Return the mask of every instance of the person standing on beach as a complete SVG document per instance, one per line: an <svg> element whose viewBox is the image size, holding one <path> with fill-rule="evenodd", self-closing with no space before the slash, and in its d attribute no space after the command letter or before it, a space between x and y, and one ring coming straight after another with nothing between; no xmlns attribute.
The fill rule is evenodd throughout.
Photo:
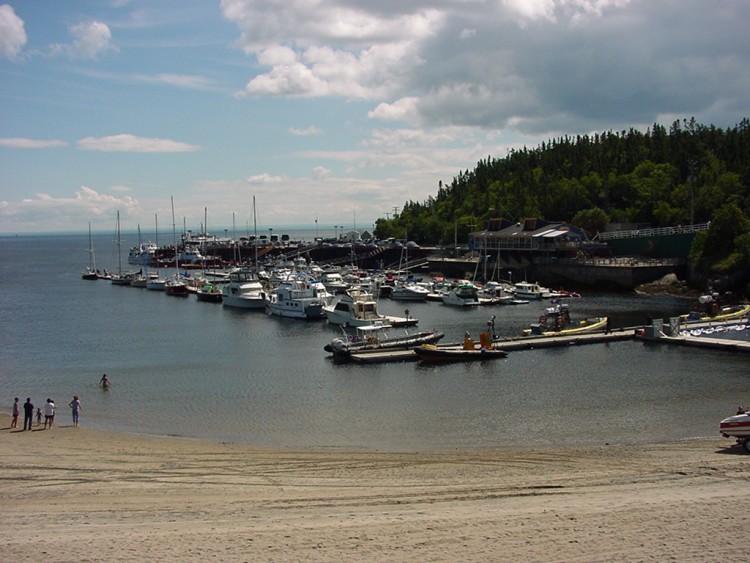
<svg viewBox="0 0 750 563"><path fill-rule="evenodd" d="M32 430L32 426L34 411L34 406L29 397L24 404L24 430Z"/></svg>
<svg viewBox="0 0 750 563"><path fill-rule="evenodd" d="M73 400L68 404L72 410L72 417L74 426L77 427L79 426L79 416L81 409L81 403L77 395L73 397Z"/></svg>
<svg viewBox="0 0 750 563"><path fill-rule="evenodd" d="M48 398L45 407L45 414L44 429L50 428L51 430L54 421L55 409L55 405L52 399Z"/></svg>
<svg viewBox="0 0 750 563"><path fill-rule="evenodd" d="M19 398L15 397L13 406L12 415L11 428L16 428L18 419L20 413Z"/></svg>
<svg viewBox="0 0 750 563"><path fill-rule="evenodd" d="M42 418L43 416L41 408L37 408L36 413L36 425L39 426L42 422Z"/></svg>

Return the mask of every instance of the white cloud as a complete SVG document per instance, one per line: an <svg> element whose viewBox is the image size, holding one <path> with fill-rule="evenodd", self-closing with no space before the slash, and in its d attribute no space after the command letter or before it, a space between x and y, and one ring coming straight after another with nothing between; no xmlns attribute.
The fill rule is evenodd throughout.
<svg viewBox="0 0 750 563"><path fill-rule="evenodd" d="M291 135L300 136L314 136L318 135L322 132L318 127L314 126L310 126L306 128L291 128L288 130Z"/></svg>
<svg viewBox="0 0 750 563"><path fill-rule="evenodd" d="M316 166L313 170L313 175L314 179L320 181L325 179L331 174L331 170L325 167L321 166Z"/></svg>
<svg viewBox="0 0 750 563"><path fill-rule="evenodd" d="M67 142L59 140L42 140L23 138L0 138L0 146L8 148L34 149L57 148L68 146Z"/></svg>
<svg viewBox="0 0 750 563"><path fill-rule="evenodd" d="M167 153L190 152L196 151L200 149L198 146L167 139L138 137L130 134L121 134L112 136L100 137L88 137L80 140L77 144L79 149L106 152L130 152L153 153Z"/></svg>
<svg viewBox="0 0 750 563"><path fill-rule="evenodd" d="M434 35L442 24L443 13L425 5L406 12L387 13L376 5L364 7L352 2L310 2L303 0L222 0L222 9L225 17L236 23L243 33L238 44L248 53L255 55L260 64L271 69L250 79L245 89L248 96L306 96L311 97L332 96L366 99L388 96L403 89L409 78L410 70L422 63L417 51L421 41Z"/></svg>
<svg viewBox="0 0 750 563"><path fill-rule="evenodd" d="M257 175L248 177L246 181L251 184L265 184L278 183L282 181L283 177L279 176L275 176L265 173Z"/></svg>
<svg viewBox="0 0 750 563"><path fill-rule="evenodd" d="M28 230L34 226L42 225L50 231L72 229L71 218L81 218L81 225L84 225L86 220L101 218L114 221L115 211L120 210L124 215L139 213L139 201L129 196L119 197L102 194L88 186L82 186L71 197L55 197L45 193L36 193L33 197L14 202L0 201L0 217L5 228L11 231L17 228Z"/></svg>
<svg viewBox="0 0 750 563"><path fill-rule="evenodd" d="M52 54L63 54L75 59L96 59L99 55L111 50L118 50L111 42L111 32L108 26L102 22L94 21L77 23L68 29L73 36L73 44L53 44L51 47Z"/></svg>
<svg viewBox="0 0 750 563"><path fill-rule="evenodd" d="M27 41L27 38L24 26L24 21L16 15L13 8L9 4L0 5L0 55L4 56L12 60L18 57Z"/></svg>

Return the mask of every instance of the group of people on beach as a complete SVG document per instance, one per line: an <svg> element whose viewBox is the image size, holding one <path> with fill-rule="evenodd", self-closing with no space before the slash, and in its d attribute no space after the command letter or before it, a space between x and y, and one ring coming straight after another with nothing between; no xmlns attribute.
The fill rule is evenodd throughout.
<svg viewBox="0 0 750 563"><path fill-rule="evenodd" d="M47 398L43 412L41 407L35 409L34 405L29 397L23 405L24 421L23 430L32 430L34 416L36 411L36 415L37 427L42 423L42 417L44 417L43 429L52 428L54 421L57 407L53 399ZM81 401L76 394L68 405L72 409L73 425L79 427L79 418L81 410ZM21 407L18 396L13 403L11 424L10 428L17 428Z"/></svg>
<svg viewBox="0 0 750 563"><path fill-rule="evenodd" d="M30 398L27 398L24 404L20 405L18 397L15 397L12 409L12 418L10 428L17 428L18 424L18 420L21 413L21 407L23 407L24 419L24 425L23 430L32 430L32 426L35 413L36 413L37 426L42 425L42 417L44 417L44 424L43 429L52 428L54 422L56 410L56 404L51 398L47 398L44 409L35 407ZM68 405L71 409L72 414L73 426L78 427L82 406L78 395L74 395ZM110 383L108 376L104 373L99 382L103 389L108 390Z"/></svg>

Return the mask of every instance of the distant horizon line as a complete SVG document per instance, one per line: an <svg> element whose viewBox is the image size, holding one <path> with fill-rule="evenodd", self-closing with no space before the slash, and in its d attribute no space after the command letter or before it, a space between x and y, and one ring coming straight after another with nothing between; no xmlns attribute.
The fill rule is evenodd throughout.
<svg viewBox="0 0 750 563"><path fill-rule="evenodd" d="M363 232L372 230L372 228L347 227L346 225L331 226L311 225L287 225L276 227L257 228L258 236L268 236L269 231L274 231L270 234L278 235L289 234L284 231L297 232L308 232L318 231L325 239L328 231L338 231L342 233L354 231ZM0 231L0 237L9 238L24 236L76 235L88 235L88 229L82 230L27 231ZM243 236L248 230L229 227L221 227L214 229L208 228L207 234L218 236L218 233L234 231L238 236ZM114 234L114 229L98 229L92 230L91 235L99 235ZM120 230L122 235L138 235L138 229L128 229ZM141 234L146 236L154 234L153 230L141 229ZM171 228L159 229L159 234L173 231ZM201 233L200 229L190 229L186 232ZM182 234L182 228L177 231Z"/></svg>

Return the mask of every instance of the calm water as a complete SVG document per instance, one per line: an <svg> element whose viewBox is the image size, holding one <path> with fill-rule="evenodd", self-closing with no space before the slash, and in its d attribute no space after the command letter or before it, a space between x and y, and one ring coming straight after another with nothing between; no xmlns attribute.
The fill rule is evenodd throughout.
<svg viewBox="0 0 750 563"><path fill-rule="evenodd" d="M511 353L505 361L425 367L412 363L365 366L332 364L322 349L340 330L323 322L303 322L238 311L152 291L81 280L80 273L88 262L88 236L0 237L0 407L8 413L14 396L29 397L40 407L48 396L65 406L76 393L83 403L82 424L89 427L154 434L169 434L282 447L349 448L398 451L642 442L717 435L718 421L750 398L750 359L744 356L629 342ZM457 310L438 303L410 304L381 300L381 312L402 315L406 307L420 320L419 327L444 330L447 341L458 341L467 329L476 335L494 313L497 333L512 336L539 317L545 304ZM690 303L672 298L588 293L570 303L572 318L610 314L615 326L633 326L650 314L656 317L685 312ZM95 236L97 266L111 268L116 264L111 236ZM107 393L96 385L103 371L109 374L113 386ZM60 408L59 424L71 424L68 408ZM124 252L137 241L132 235L122 245Z"/></svg>

